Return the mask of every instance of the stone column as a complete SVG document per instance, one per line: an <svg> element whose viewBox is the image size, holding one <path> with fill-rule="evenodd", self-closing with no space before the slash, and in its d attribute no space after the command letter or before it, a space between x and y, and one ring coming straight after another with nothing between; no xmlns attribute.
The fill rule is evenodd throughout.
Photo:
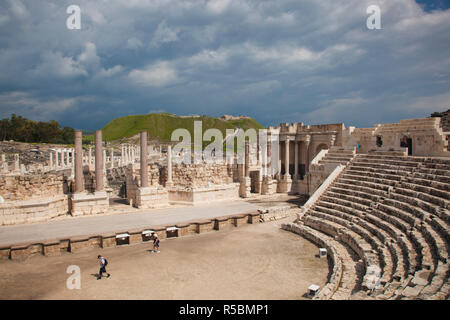
<svg viewBox="0 0 450 320"><path fill-rule="evenodd" d="M106 171L106 150L107 149L103 150L103 171Z"/></svg>
<svg viewBox="0 0 450 320"><path fill-rule="evenodd" d="M271 135L268 135L267 146L267 175L270 176L271 179L273 174L272 169L272 160L271 145L272 143L271 139Z"/></svg>
<svg viewBox="0 0 450 320"><path fill-rule="evenodd" d="M60 149L61 151L61 167L63 167L64 169L65 165L65 156L64 152L65 154L65 149Z"/></svg>
<svg viewBox="0 0 450 320"><path fill-rule="evenodd" d="M83 191L83 179L82 158L82 133L80 130L76 130L75 133L75 187L74 191L75 193L79 193Z"/></svg>
<svg viewBox="0 0 450 320"><path fill-rule="evenodd" d="M245 170L244 175L245 177L249 177L249 162L250 158L249 155L249 143L247 140L245 143Z"/></svg>
<svg viewBox="0 0 450 320"><path fill-rule="evenodd" d="M140 151L141 149L140 155L141 153L140 160L141 181L141 187L144 188L148 187L148 175L147 154L147 133L146 131L142 131L141 133L140 131Z"/></svg>
<svg viewBox="0 0 450 320"><path fill-rule="evenodd" d="M285 176L285 180L289 180L290 179L289 168L289 142L290 142L289 138L286 138L285 143Z"/></svg>
<svg viewBox="0 0 450 320"><path fill-rule="evenodd" d="M101 130L97 130L95 133L95 168L96 186L95 191L102 191L104 190L104 186L103 161L103 151L102 138L102 134Z"/></svg>
<svg viewBox="0 0 450 320"><path fill-rule="evenodd" d="M305 172L305 176L309 171L309 151L310 141L310 137L306 137L308 138L305 140Z"/></svg>
<svg viewBox="0 0 450 320"><path fill-rule="evenodd" d="M53 167L53 151L50 151L49 156L50 157L49 162L49 166L51 170Z"/></svg>
<svg viewBox="0 0 450 320"><path fill-rule="evenodd" d="M114 149L112 148L110 148L110 156L111 164L110 168L113 168L114 166Z"/></svg>
<svg viewBox="0 0 450 320"><path fill-rule="evenodd" d="M92 147L89 147L88 162L89 168L91 168L92 160Z"/></svg>
<svg viewBox="0 0 450 320"><path fill-rule="evenodd" d="M298 180L298 167L299 163L298 152L298 142L296 141L294 141L295 151L295 157L294 166L295 164L294 173L294 180Z"/></svg>
<svg viewBox="0 0 450 320"><path fill-rule="evenodd" d="M168 176L166 186L171 186L173 185L172 176L172 150L170 145L169 144L167 151L168 170Z"/></svg>
<svg viewBox="0 0 450 320"><path fill-rule="evenodd" d="M57 149L55 153L56 159L55 163L57 168L59 167L59 150L61 149Z"/></svg>

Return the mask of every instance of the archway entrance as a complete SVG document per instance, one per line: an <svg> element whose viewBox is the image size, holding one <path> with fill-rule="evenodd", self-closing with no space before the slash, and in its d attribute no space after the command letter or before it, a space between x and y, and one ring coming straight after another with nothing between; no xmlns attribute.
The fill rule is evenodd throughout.
<svg viewBox="0 0 450 320"><path fill-rule="evenodd" d="M410 138L407 136L403 136L403 137L400 141L400 146L408 148L408 155L412 155L412 138Z"/></svg>

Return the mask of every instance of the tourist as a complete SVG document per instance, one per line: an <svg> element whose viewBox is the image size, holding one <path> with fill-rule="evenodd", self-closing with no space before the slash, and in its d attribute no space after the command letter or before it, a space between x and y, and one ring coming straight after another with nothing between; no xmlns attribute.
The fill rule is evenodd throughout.
<svg viewBox="0 0 450 320"><path fill-rule="evenodd" d="M110 276L110 274L106 271L106 267L108 263L106 259L100 255L98 255L98 257L100 265L99 276L98 274L97 280L100 280L102 278L102 274L105 273L107 274L107 278L111 277Z"/></svg>
<svg viewBox="0 0 450 320"><path fill-rule="evenodd" d="M153 251L158 253L160 252L159 247L159 242L160 242L158 237L157 234L154 234L153 247Z"/></svg>

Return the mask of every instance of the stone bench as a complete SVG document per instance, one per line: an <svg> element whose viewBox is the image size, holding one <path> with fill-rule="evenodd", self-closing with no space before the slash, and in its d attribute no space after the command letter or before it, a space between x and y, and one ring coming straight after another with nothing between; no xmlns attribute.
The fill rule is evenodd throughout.
<svg viewBox="0 0 450 320"><path fill-rule="evenodd" d="M403 177L401 175L390 173L385 173L378 171L366 171L368 170L363 171L357 170L359 169L351 165L346 171L347 174L350 174L354 176L358 176L375 178L387 180L395 182L401 181Z"/></svg>
<svg viewBox="0 0 450 320"><path fill-rule="evenodd" d="M356 186L358 182L363 182L367 186L369 186L368 182L369 183L374 186L378 185L382 185L384 187L379 187L387 190L388 187L396 186L395 185L399 182L387 179L380 178L376 178L365 175L355 175L347 173L346 173L341 176L342 181L346 181L346 183L353 182Z"/></svg>
<svg viewBox="0 0 450 320"><path fill-rule="evenodd" d="M214 230L214 228L215 222L212 220L197 220L199 221L195 221L194 224L196 227L196 232L199 234L209 232Z"/></svg>
<svg viewBox="0 0 450 320"><path fill-rule="evenodd" d="M450 171L450 164L446 163L431 163L427 161L424 163L424 167L428 169L436 169L446 171Z"/></svg>
<svg viewBox="0 0 450 320"><path fill-rule="evenodd" d="M421 261L420 268L433 271L434 265L433 256L432 258L431 249L427 242L419 231L412 231L407 234L413 243L416 250L420 252L419 257L421 257Z"/></svg>
<svg viewBox="0 0 450 320"><path fill-rule="evenodd" d="M417 177L416 178L416 174L412 175L414 176L406 177L405 181L408 182L413 183L417 185L420 185L433 188L444 191L449 192L450 190L450 184L437 181L429 179L425 179Z"/></svg>
<svg viewBox="0 0 450 320"><path fill-rule="evenodd" d="M233 219L229 216L225 216L223 217L218 217L214 219L214 229L217 230L227 230L233 227L234 226L233 221Z"/></svg>
<svg viewBox="0 0 450 320"><path fill-rule="evenodd" d="M327 190L327 196L330 196L337 199L341 199L346 200L350 202L354 202L364 206L369 207L372 205L372 201L368 199L359 197L352 195L341 193L337 190L335 190L339 192L335 192L332 187L328 192Z"/></svg>
<svg viewBox="0 0 450 320"><path fill-rule="evenodd" d="M357 158L360 159L365 159L384 160L404 161L409 162L417 162L421 163L424 162L425 158L418 157L404 156L383 155L379 155L369 154L371 155L366 154L362 154Z"/></svg>
<svg viewBox="0 0 450 320"><path fill-rule="evenodd" d="M435 181L447 184L450 184L450 177L438 175L433 175L435 174L421 172L415 171L412 176L413 177L427 180L431 181Z"/></svg>
<svg viewBox="0 0 450 320"><path fill-rule="evenodd" d="M450 177L450 171L441 169L435 169L423 167L421 167L417 169L417 171L422 173L429 174L437 176L446 177Z"/></svg>
<svg viewBox="0 0 450 320"><path fill-rule="evenodd" d="M295 224L283 224L282 229L298 234L303 237L317 245L321 247L325 247L327 251L328 262L332 265L332 270L327 282L313 299L316 300L327 300L331 298L338 288L341 282L343 271L343 265L342 260L338 252L333 245L333 243L323 235L308 227L303 225Z"/></svg>
<svg viewBox="0 0 450 320"><path fill-rule="evenodd" d="M354 189L350 188L346 189L338 187L335 187L333 184L330 189L333 193L337 193L346 195L351 196L357 198L366 199L369 201L377 202L379 201L381 196L379 195L375 195L364 192L356 191Z"/></svg>
<svg viewBox="0 0 450 320"><path fill-rule="evenodd" d="M383 230L388 231L391 236L395 236L397 238L399 232L404 233L410 229L407 225L403 224L395 223L399 220L393 220L393 218L378 214L378 216L374 215L376 213L372 213L364 212L370 207L359 204L357 205L352 198L353 202L347 200L337 199L331 197L327 195L320 200L333 201L339 203L341 211L347 212L351 211L358 212L358 216L362 217L378 227L382 227ZM385 223L387 221L392 224L398 228L400 227L399 231L398 231L394 231L390 226ZM404 249L411 251L413 246L410 243L408 247L404 246ZM413 261L411 264L413 269L417 266ZM353 209L353 207L356 205L357 209ZM405 267L406 271L409 268ZM351 209L345 209L349 207ZM413 254L413 260L415 257Z"/></svg>
<svg viewBox="0 0 450 320"><path fill-rule="evenodd" d="M248 223L252 224L259 223L260 219L260 213L258 212L252 212L254 213L249 213L248 216Z"/></svg>
<svg viewBox="0 0 450 320"><path fill-rule="evenodd" d="M409 182L404 181L400 183L400 186L406 188L416 191L424 193L426 193L435 197L441 198L445 200L450 200L450 194L449 192L445 190L441 190L434 188L430 186L426 186Z"/></svg>
<svg viewBox="0 0 450 320"><path fill-rule="evenodd" d="M392 260L389 252L388 251L377 237L373 237L373 234L372 234L351 217L344 213L339 211L320 206L316 206L314 209L309 211L312 216L337 223L343 226L361 236L363 240L378 252L380 269L384 269L383 275L380 282L385 283L389 281L392 268Z"/></svg>
<svg viewBox="0 0 450 320"><path fill-rule="evenodd" d="M348 168L348 171L352 171L367 172L367 174L371 173L384 174L394 176L399 180L403 177L411 175L412 171L399 170L399 167L391 168L392 169L387 168L383 168L367 166L362 165L354 163Z"/></svg>
<svg viewBox="0 0 450 320"><path fill-rule="evenodd" d="M412 198L421 200L429 203L432 205L443 208L448 209L450 209L450 201L441 198L422 192L416 191L401 187L397 186L395 189L395 193L401 194Z"/></svg>
<svg viewBox="0 0 450 320"><path fill-rule="evenodd" d="M367 192L371 192L372 190L381 196L386 196L386 193L390 191L392 187L388 185L361 180L355 179L357 180L351 179L349 179L345 177L340 177L337 182L337 183L344 184L348 186L358 186L362 188L361 190L365 190Z"/></svg>
<svg viewBox="0 0 450 320"><path fill-rule="evenodd" d="M405 160L387 159L368 158L364 158L358 157L355 163L362 163L360 162L376 164L389 165L393 165L403 167L417 167L419 164L419 162L409 161L405 159Z"/></svg>
<svg viewBox="0 0 450 320"><path fill-rule="evenodd" d="M444 287L445 284L448 283L448 276L450 272L449 264L445 263L439 262L438 267L433 275L429 285L425 286L419 295L419 298L426 299L429 297L432 297L439 293Z"/></svg>

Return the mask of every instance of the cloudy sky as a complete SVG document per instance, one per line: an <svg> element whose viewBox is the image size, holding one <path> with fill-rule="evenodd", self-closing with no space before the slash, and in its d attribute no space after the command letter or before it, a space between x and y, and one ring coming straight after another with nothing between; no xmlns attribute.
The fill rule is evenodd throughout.
<svg viewBox="0 0 450 320"><path fill-rule="evenodd" d="M376 123L395 122L401 119L429 116L432 112L450 109L450 0L398 0L188 0L1 0L0 7L0 118L9 117L12 112L36 120L55 119L62 124L81 129L99 129L115 117L154 112L168 112L185 115L200 114L212 116L245 114L253 117L265 125L277 125L282 122L302 122L309 124L345 122L346 126L371 127ZM71 30L66 27L67 7L76 4L81 8L81 30ZM370 15L366 11L371 4L381 8L381 30L368 30L366 21Z"/></svg>

